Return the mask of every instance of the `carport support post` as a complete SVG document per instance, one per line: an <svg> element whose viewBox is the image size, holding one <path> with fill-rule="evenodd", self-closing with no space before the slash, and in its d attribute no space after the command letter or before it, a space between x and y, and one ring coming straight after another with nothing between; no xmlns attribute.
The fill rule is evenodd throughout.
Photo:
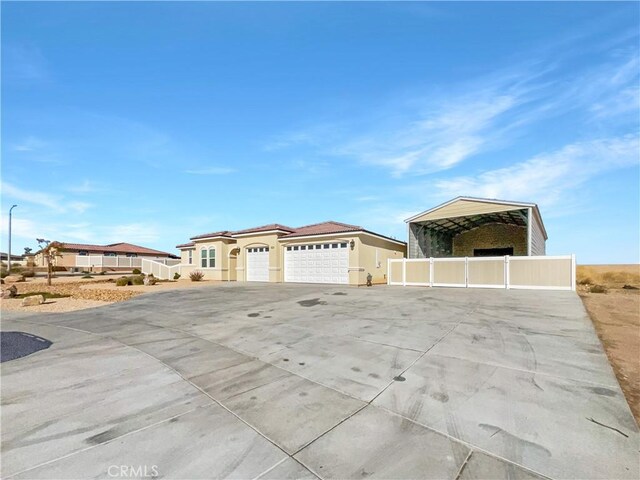
<svg viewBox="0 0 640 480"><path fill-rule="evenodd" d="M527 256L531 256L532 254L532 211L533 211L531 207L529 207L527 211Z"/></svg>

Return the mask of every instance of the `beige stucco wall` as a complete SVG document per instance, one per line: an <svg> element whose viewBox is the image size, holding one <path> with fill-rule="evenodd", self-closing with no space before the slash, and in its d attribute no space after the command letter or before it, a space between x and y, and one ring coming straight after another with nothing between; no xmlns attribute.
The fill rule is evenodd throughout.
<svg viewBox="0 0 640 480"><path fill-rule="evenodd" d="M371 273L373 284L387 283L387 277L388 259L401 259L406 257L407 250L405 245L369 235L360 235L359 256L358 265L360 268L358 278L358 284L366 284L367 275Z"/></svg>
<svg viewBox="0 0 640 480"><path fill-rule="evenodd" d="M196 261L196 254L195 249L196 248L193 247L189 248L184 248L180 249L180 263L184 265L189 265L189 251L191 251L193 256L192 265L195 265Z"/></svg>
<svg viewBox="0 0 640 480"><path fill-rule="evenodd" d="M474 257L473 248L503 248L514 247L514 255L527 255L527 228L518 226L495 223L489 224L461 233L453 239L453 257Z"/></svg>
<svg viewBox="0 0 640 480"><path fill-rule="evenodd" d="M260 247L269 247L269 282L282 282L283 277L282 270L282 252L278 240L283 234L277 233L258 233L236 238L236 246L239 250L236 260L236 277L237 281L246 281L246 262L247 248Z"/></svg>
<svg viewBox="0 0 640 480"><path fill-rule="evenodd" d="M234 239L224 239L195 241L193 257L193 264L188 267L188 251L181 252L181 263L186 266L181 268L183 277L187 277L190 272L196 270L203 272L205 280L230 281L235 280L235 259L230 259L236 246ZM209 265L208 253L210 248L215 248L215 267L202 267L202 251L204 248L207 252L207 265Z"/></svg>

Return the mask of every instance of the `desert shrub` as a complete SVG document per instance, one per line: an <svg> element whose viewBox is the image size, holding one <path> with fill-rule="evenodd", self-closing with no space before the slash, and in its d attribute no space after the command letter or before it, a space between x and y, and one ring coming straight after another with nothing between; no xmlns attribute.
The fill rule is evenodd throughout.
<svg viewBox="0 0 640 480"><path fill-rule="evenodd" d="M593 280L589 277L582 277L578 276L577 280L577 284L582 285L589 285L594 283Z"/></svg>
<svg viewBox="0 0 640 480"><path fill-rule="evenodd" d="M120 287L129 285L129 279L126 277L121 277L116 280L116 286Z"/></svg>
<svg viewBox="0 0 640 480"><path fill-rule="evenodd" d="M90 279L94 277L89 274L84 274L81 278L86 279Z"/></svg>
<svg viewBox="0 0 640 480"><path fill-rule="evenodd" d="M189 275L191 281L199 281L203 280L204 276L204 273L198 270L193 270Z"/></svg>
<svg viewBox="0 0 640 480"><path fill-rule="evenodd" d="M178 272L176 272L173 277L174 280L178 280L181 276Z"/></svg>
<svg viewBox="0 0 640 480"><path fill-rule="evenodd" d="M589 292L592 293L607 293L607 289L604 286L600 285L593 285L589 288Z"/></svg>
<svg viewBox="0 0 640 480"><path fill-rule="evenodd" d="M8 271L5 269L1 269L0 272L0 278L6 278L4 277L8 276Z"/></svg>
<svg viewBox="0 0 640 480"><path fill-rule="evenodd" d="M104 270L100 272L99 275L105 275L106 274L106 270L105 272Z"/></svg>
<svg viewBox="0 0 640 480"><path fill-rule="evenodd" d="M30 269L31 270L24 270L22 273L22 275L26 278L35 277L35 271Z"/></svg>
<svg viewBox="0 0 640 480"><path fill-rule="evenodd" d="M147 284L150 285L155 285L158 281L153 275L149 275L148 277L147 275Z"/></svg>
<svg viewBox="0 0 640 480"><path fill-rule="evenodd" d="M135 267L132 271L133 274L136 275L140 275L142 273L140 269L136 268Z"/></svg>
<svg viewBox="0 0 640 480"><path fill-rule="evenodd" d="M144 276L140 275L136 275L128 277L130 286L131 285L144 285Z"/></svg>

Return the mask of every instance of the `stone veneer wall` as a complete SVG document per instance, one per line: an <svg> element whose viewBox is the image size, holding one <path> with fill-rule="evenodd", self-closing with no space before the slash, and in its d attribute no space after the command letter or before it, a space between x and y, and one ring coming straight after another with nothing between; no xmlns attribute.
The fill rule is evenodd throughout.
<svg viewBox="0 0 640 480"><path fill-rule="evenodd" d="M453 257L472 257L475 248L504 248L513 247L514 251L514 255L527 255L527 228L519 226L495 223L484 225L480 227L464 232L453 238Z"/></svg>

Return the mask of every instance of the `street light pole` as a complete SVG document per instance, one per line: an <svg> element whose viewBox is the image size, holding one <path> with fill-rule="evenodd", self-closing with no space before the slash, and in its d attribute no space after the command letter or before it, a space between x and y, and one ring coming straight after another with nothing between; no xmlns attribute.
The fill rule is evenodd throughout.
<svg viewBox="0 0 640 480"><path fill-rule="evenodd" d="M7 272L10 276L11 272L11 236L12 216L12 212L13 208L17 207L17 205L14 205L10 208L9 213L9 218L8 239L8 268Z"/></svg>

